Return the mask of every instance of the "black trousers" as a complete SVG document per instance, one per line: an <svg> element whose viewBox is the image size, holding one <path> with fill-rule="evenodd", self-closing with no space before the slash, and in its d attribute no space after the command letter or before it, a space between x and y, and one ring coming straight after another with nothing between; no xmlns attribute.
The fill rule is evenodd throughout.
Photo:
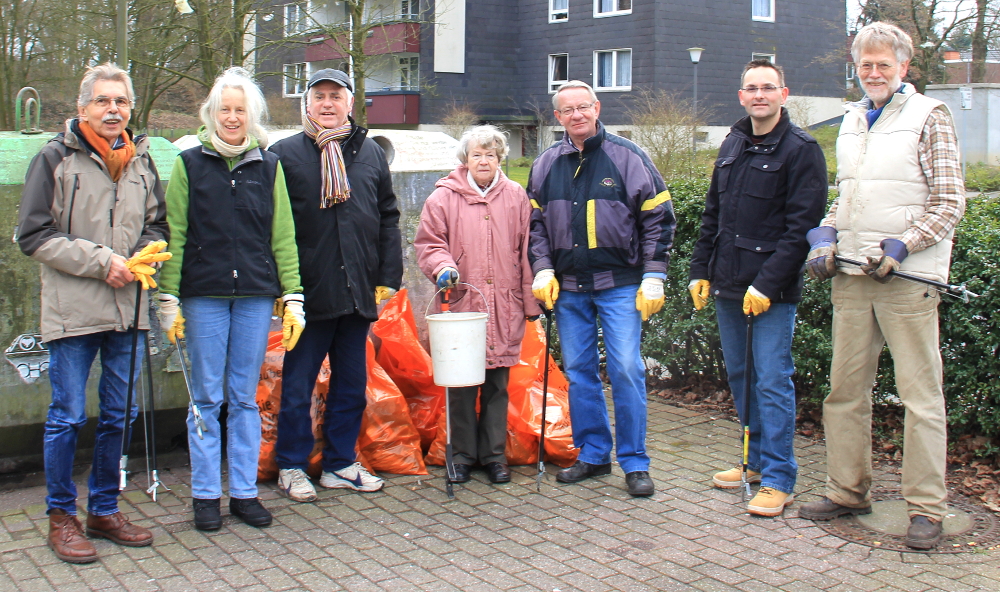
<svg viewBox="0 0 1000 592"><path fill-rule="evenodd" d="M506 463L505 451L507 432L507 421L509 366L486 370L485 381L482 385L449 389L453 452L453 462L459 464L474 465L478 463L482 465L492 462ZM477 395L480 403L480 412L477 420L476 407Z"/></svg>

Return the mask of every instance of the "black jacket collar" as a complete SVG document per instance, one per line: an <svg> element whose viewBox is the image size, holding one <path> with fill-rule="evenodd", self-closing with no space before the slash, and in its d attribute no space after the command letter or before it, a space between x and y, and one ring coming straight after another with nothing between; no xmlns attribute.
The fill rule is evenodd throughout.
<svg viewBox="0 0 1000 592"><path fill-rule="evenodd" d="M781 115L778 122L775 126L764 138L760 143L752 145L749 149L761 153L769 153L774 151L778 143L788 130L791 122L787 109L783 106L781 109ZM750 116L746 116L734 124L731 129L731 133L742 137L749 143L752 132L752 124Z"/></svg>

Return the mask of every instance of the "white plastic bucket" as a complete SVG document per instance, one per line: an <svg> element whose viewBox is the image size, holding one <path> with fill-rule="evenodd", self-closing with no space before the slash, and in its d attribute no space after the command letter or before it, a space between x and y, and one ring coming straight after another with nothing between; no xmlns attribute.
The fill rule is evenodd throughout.
<svg viewBox="0 0 1000 592"><path fill-rule="evenodd" d="M426 316L433 368L434 383L439 386L450 387L462 387L479 385L485 383L486 357L486 334L488 314L483 312L448 312Z"/></svg>

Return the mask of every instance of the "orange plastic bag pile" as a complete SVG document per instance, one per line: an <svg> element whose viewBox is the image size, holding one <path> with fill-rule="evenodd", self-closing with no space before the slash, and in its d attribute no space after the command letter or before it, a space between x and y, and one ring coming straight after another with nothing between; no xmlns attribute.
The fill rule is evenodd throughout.
<svg viewBox="0 0 1000 592"><path fill-rule="evenodd" d="M568 402L568 383L551 356L545 354L544 331L540 321L527 323L519 364L511 368L508 387L509 394L506 457L510 465L535 464L538 459L538 443L542 412L543 363L548 362L549 368L545 445L546 461L565 467L574 463L578 453L573 444ZM443 466L446 437L444 417L442 416L437 427L437 435L425 459L426 464Z"/></svg>
<svg viewBox="0 0 1000 592"><path fill-rule="evenodd" d="M419 342L412 308L406 289L402 289L383 307L378 320L372 325L372 333L382 341L376 359L405 397L412 423L420 435L422 450L426 452L436 436L438 421L444 407L444 388L434 385L431 358Z"/></svg>

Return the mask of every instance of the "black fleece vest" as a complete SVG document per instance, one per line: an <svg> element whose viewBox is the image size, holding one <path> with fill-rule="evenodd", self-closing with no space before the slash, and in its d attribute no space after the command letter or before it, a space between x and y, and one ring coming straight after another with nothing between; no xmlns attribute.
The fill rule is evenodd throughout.
<svg viewBox="0 0 1000 592"><path fill-rule="evenodd" d="M281 290L271 245L274 203L273 190L278 160L276 155L256 148L247 152L231 171L221 157L201 145L181 152L189 183L188 227L179 293L181 297L214 296L280 296Z"/></svg>

